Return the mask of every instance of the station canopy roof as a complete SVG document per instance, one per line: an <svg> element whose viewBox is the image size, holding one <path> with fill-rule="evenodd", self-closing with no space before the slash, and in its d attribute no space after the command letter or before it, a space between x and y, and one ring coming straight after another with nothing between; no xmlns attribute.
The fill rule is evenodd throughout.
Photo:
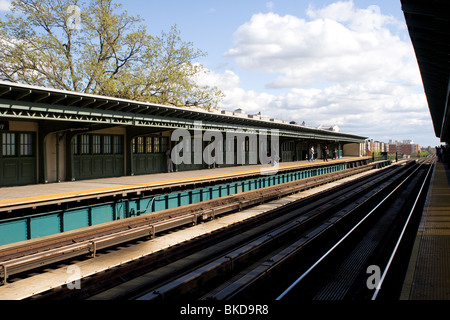
<svg viewBox="0 0 450 320"><path fill-rule="evenodd" d="M450 60L450 0L401 0L402 6L409 32L415 51L422 78L423 83L435 131L437 137L440 137L442 142L450 142L450 123L449 96Z"/></svg>
<svg viewBox="0 0 450 320"><path fill-rule="evenodd" d="M296 138L313 139L346 142L363 142L366 137L297 125L274 119L263 120L259 117L242 114L228 114L218 111L210 111L161 105L109 97L39 87L15 83L0 81L0 118L11 118L85 122L118 125L148 126L172 129L181 128L192 129L196 128L196 123L201 122L204 129L219 130L223 131L232 130L247 132L251 130L269 130L278 129L281 136Z"/></svg>

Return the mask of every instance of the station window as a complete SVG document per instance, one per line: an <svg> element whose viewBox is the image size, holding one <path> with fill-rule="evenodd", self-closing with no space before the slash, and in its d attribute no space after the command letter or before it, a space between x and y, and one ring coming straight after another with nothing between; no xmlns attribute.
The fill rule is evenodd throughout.
<svg viewBox="0 0 450 320"><path fill-rule="evenodd" d="M33 134L29 133L21 133L20 136L20 155L23 156L32 156L34 155L33 144Z"/></svg>
<svg viewBox="0 0 450 320"><path fill-rule="evenodd" d="M75 137L72 143L72 149L73 155L87 155L91 154L100 155L123 154L124 150L123 137L114 135L82 135ZM133 149L134 147L134 139L133 141Z"/></svg>
<svg viewBox="0 0 450 320"><path fill-rule="evenodd" d="M153 151L153 138L151 137L146 137L146 153L152 153Z"/></svg>
<svg viewBox="0 0 450 320"><path fill-rule="evenodd" d="M122 136L113 136L114 146L114 153L117 154L123 154L123 140Z"/></svg>
<svg viewBox="0 0 450 320"><path fill-rule="evenodd" d="M103 153L106 154L112 154L113 145L112 144L112 136L104 136L103 139Z"/></svg>
<svg viewBox="0 0 450 320"><path fill-rule="evenodd" d="M3 156L9 156L11 157L16 156L16 134L14 133L3 133L2 136L2 152Z"/></svg>
<svg viewBox="0 0 450 320"><path fill-rule="evenodd" d="M0 139L1 147L0 151L0 155L6 157L30 157L34 156L35 152L34 141L34 133L19 133L9 132L1 134Z"/></svg>
<svg viewBox="0 0 450 320"><path fill-rule="evenodd" d="M90 136L88 135L82 135L81 138L81 153L84 154L90 154Z"/></svg>
<svg viewBox="0 0 450 320"><path fill-rule="evenodd" d="M97 135L93 135L95 136L92 136L92 140L93 154L100 154L102 153L101 136Z"/></svg>
<svg viewBox="0 0 450 320"><path fill-rule="evenodd" d="M140 154L143 154L145 149L144 146L144 137L138 137L136 142L136 152Z"/></svg>
<svg viewBox="0 0 450 320"><path fill-rule="evenodd" d="M153 139L154 145L153 143L154 149L154 153L158 153L161 152L160 147L160 138L158 137L154 137L154 141Z"/></svg>
<svg viewBox="0 0 450 320"><path fill-rule="evenodd" d="M132 152L136 154L145 154L160 153L165 152L169 141L167 137L141 136L132 140Z"/></svg>
<svg viewBox="0 0 450 320"><path fill-rule="evenodd" d="M72 151L74 155L79 155L80 151L79 150L79 142L78 144L79 137L77 136L75 136L72 143Z"/></svg>

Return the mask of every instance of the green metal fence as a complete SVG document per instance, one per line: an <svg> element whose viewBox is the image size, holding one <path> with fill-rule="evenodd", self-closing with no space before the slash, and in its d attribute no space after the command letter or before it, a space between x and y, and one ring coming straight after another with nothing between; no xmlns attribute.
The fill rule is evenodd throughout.
<svg viewBox="0 0 450 320"><path fill-rule="evenodd" d="M0 221L0 245L4 245L65 232L117 220L150 213L236 194L243 192L262 188L347 169L348 165L343 163L314 168L270 176L263 176L242 181L236 181L229 183L158 195L142 198L136 198L92 205L84 207L70 208L62 210Z"/></svg>

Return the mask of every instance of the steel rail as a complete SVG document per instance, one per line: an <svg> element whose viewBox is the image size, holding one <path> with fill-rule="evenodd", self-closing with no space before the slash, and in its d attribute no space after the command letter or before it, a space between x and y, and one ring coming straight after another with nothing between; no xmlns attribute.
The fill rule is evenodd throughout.
<svg viewBox="0 0 450 320"><path fill-rule="evenodd" d="M296 257L303 252L307 245L316 239L320 241L319 237L324 240L328 235L343 227L347 218L353 216L353 212L357 213L360 208L374 200L374 199L391 185L390 181L394 182L399 179L395 178L390 179L387 183L380 184L380 186L364 195L362 197L343 209L338 211L323 224L311 231L309 233L280 251L276 250L271 254L267 256L242 273L235 279L206 295L201 299L208 299L229 300L239 296L245 294L246 290L252 290L252 286L258 286L258 283L262 284L265 278L271 278L271 274L275 274L285 266L287 266L292 259L297 259ZM375 182L371 181L368 184Z"/></svg>
<svg viewBox="0 0 450 320"><path fill-rule="evenodd" d="M374 293L371 299L372 301L376 300L381 289L383 283L394 259L400 245L402 241L407 228L418 203L419 199L422 195L423 190L427 182L429 176L435 166L434 162L430 167L420 189L412 207L410 211L407 219L401 232L394 248L387 264L378 284Z"/></svg>
<svg viewBox="0 0 450 320"><path fill-rule="evenodd" d="M276 298L276 301L280 301L300 283L304 279L326 258L337 248L365 221L384 203L407 181L420 169L423 164L424 163L420 163L416 169L404 179L401 183L382 200L368 213L348 232L334 245L323 255L306 271L299 277L285 290Z"/></svg>
<svg viewBox="0 0 450 320"><path fill-rule="evenodd" d="M236 269L236 264L242 265L244 260L256 256L255 251L261 252L262 245L272 243L278 239L280 235L288 232L295 233L295 230L304 230L306 227L305 221L310 222L306 237L302 237L294 247L304 247L322 235L324 231L330 230L338 223L348 216L336 216L335 218L325 217L322 219L329 220L337 220L332 223L312 222L308 214L297 217L289 218L285 224L275 229L268 229L267 233L257 238L253 238L248 244L232 250L228 254L219 256L216 260L210 261L207 265L195 266L187 273L180 277L175 276L173 280L155 289L155 287L146 294L139 295L137 299L147 300L151 300L176 294L185 290L184 288L190 286L201 278L202 285L206 279L210 279L214 273L221 274L220 270ZM364 194L371 189L369 185L377 186L381 177L368 182L364 181L361 186L352 186L353 191L358 191L350 198L348 196L348 189L345 196L340 195L336 196L340 203L347 203L353 201L353 205L358 206L357 202L349 199L353 199L359 195ZM315 209L318 213L324 211L335 212L335 206L328 202L320 208ZM397 171L389 175L389 179L394 176L398 179L397 175L404 175L403 172ZM319 214L310 213L310 216L316 216ZM124 288L129 289L128 284ZM213 295L212 298L219 298ZM265 267L269 264L265 262Z"/></svg>
<svg viewBox="0 0 450 320"><path fill-rule="evenodd" d="M70 292L64 289L50 292L37 298L44 300L48 297L52 299L60 299L60 297L70 297L76 299L84 299L90 297L95 300L131 298L135 293L143 292L156 281L156 278L165 275L165 279L170 279L166 272L172 272L171 278L179 274L184 274L200 260L200 249L206 252L201 254L212 258L221 255L212 252L223 250L225 242L229 242L228 248L236 248L238 244L246 243L242 239L254 239L256 234L262 234L263 228L256 232L252 229L251 233L246 232L263 222L272 222L276 219L287 216L288 209L282 212L280 207L275 214L271 212L253 218L250 224L248 222L235 224L230 227L205 237L198 238L195 243L191 241L175 248L178 253L174 253L170 250L157 257L147 257L136 262L119 267L99 275L95 275L84 280L83 292ZM295 210L299 208L305 213L315 210L320 206L327 207L331 214L335 209L330 207L330 200L333 196L349 203L355 202L347 197L348 184L343 184L338 187L320 192L319 194L297 200L298 204L290 203L285 206ZM377 186L377 182L388 180L388 176L392 176L393 172L401 172L403 166L391 166L375 172L365 178L360 177L352 182L352 188L367 188L370 184ZM240 240L229 241L231 236L240 235L244 233L249 234ZM231 255L225 254L229 257L226 262L236 266L238 259L231 259ZM159 263L159 259L174 261L173 266ZM181 263L180 259L189 255L185 262ZM270 232L273 237L273 228L266 228ZM159 269L152 271L154 267L149 267L149 263ZM383 175L387 178L379 180ZM303 217L297 220L305 221ZM211 243L217 243L212 248ZM281 224L277 221L274 226ZM131 279L123 283L124 279ZM321 202L319 206L317 199ZM96 288L91 290L91 286Z"/></svg>
<svg viewBox="0 0 450 320"><path fill-rule="evenodd" d="M266 213L260 216L248 227L239 227L240 232L232 234L241 235L244 231L248 236L230 239L231 234L228 230L223 230L225 237L220 238L219 242L209 237L205 239L206 248L211 247L213 243L218 243L214 247L214 251L223 252L225 243L227 241L228 252L242 244L252 240L257 235L269 232L265 239L252 249L259 252L266 249L260 249L263 242L269 243L275 241L274 227L281 226L298 217L293 226L301 229L308 223L313 223L314 215L312 211L325 210L334 211L330 206L331 198L338 199L349 202L349 198L341 196L347 194L343 191L349 187L340 186L320 193L288 204ZM146 270L136 275L128 282L121 284L92 297L94 300L98 299L102 300L107 299L122 299L125 297L130 297L134 291L138 295L142 287L150 287L149 279L155 279L157 272ZM195 254L186 259L186 262L179 261L175 262L173 268L169 266L167 268L163 267L160 272L165 274L167 270L179 270L173 273L173 277L180 273L184 274L189 270L198 266L200 251L195 249ZM206 249L200 254L209 257L227 256L226 261L222 261L216 266L221 267L222 262L234 268L245 259L245 255L225 254L223 253L211 254L211 249ZM368 184L364 177L354 181L357 182L357 186L352 186L355 190L358 186L366 187L380 178L372 179ZM299 207L302 213L309 213L300 217L299 213L286 213L293 210L297 212ZM381 171L372 174L370 177L387 174ZM259 222L264 223L270 222L270 227L266 226L262 229ZM179 267L185 264L190 266L180 270ZM388 171L398 170L399 168L391 167ZM250 233L246 232L251 228L255 228ZM126 269L119 273L123 275ZM96 279L95 283L99 283Z"/></svg>

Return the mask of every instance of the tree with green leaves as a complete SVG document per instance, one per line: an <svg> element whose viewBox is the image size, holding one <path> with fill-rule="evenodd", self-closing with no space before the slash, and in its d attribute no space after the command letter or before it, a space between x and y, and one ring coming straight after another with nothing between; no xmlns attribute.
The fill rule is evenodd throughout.
<svg viewBox="0 0 450 320"><path fill-rule="evenodd" d="M11 13L6 15L5 21L0 20L0 79L10 81L93 94L97 94L127 99L179 106L184 106L187 102L207 109L214 108L223 97L222 93L217 87L199 86L194 78L206 70L195 61L206 54L195 48L192 43L183 41L176 26L158 36L149 35L141 18L131 16L112 0L88 0L84 2L77 0L12 0L11 5Z"/></svg>

